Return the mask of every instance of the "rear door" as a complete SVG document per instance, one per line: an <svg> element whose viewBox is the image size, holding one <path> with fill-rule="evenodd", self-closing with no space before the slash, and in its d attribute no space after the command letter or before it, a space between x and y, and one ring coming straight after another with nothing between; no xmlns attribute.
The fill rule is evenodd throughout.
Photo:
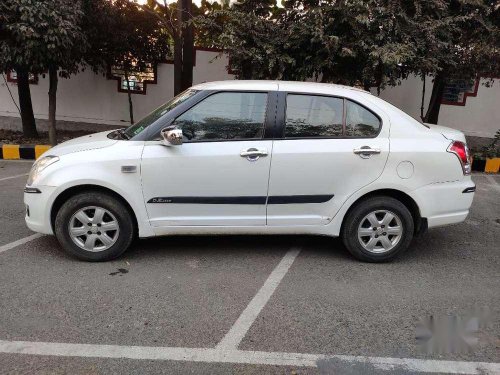
<svg viewBox="0 0 500 375"><path fill-rule="evenodd" d="M378 178L383 170L389 153L388 122L364 104L347 98L306 93L280 92L280 102L278 120L282 125L282 139L274 141L269 186L267 212L267 224L272 226L289 225L312 225L327 224L337 212L345 200L354 192Z"/></svg>

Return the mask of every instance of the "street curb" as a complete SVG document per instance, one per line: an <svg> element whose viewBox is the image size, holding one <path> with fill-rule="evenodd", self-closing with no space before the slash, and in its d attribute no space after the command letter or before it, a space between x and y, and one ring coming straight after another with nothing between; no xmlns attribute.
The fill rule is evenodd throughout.
<svg viewBox="0 0 500 375"><path fill-rule="evenodd" d="M17 160L21 159L28 160L34 160L38 158L46 151L52 147L49 145L27 145L5 144L0 144L0 159L9 160Z"/></svg>
<svg viewBox="0 0 500 375"><path fill-rule="evenodd" d="M472 162L472 171L480 172L493 173L498 173L500 168L500 158L494 158L478 159L474 158Z"/></svg>

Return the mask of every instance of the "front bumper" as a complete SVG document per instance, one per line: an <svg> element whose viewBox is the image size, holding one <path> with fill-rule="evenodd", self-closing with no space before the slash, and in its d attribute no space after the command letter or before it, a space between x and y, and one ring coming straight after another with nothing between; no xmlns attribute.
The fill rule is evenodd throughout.
<svg viewBox="0 0 500 375"><path fill-rule="evenodd" d="M420 209L421 217L427 218L428 228L443 226L463 222L468 215L474 197L475 185L473 181L469 177L459 181L430 184L411 192Z"/></svg>
<svg viewBox="0 0 500 375"><path fill-rule="evenodd" d="M36 232L47 234L53 234L50 216L51 199L53 191L57 188L49 186L30 186L25 189L24 197L25 209L25 220L28 228ZM37 191L33 190L37 188Z"/></svg>

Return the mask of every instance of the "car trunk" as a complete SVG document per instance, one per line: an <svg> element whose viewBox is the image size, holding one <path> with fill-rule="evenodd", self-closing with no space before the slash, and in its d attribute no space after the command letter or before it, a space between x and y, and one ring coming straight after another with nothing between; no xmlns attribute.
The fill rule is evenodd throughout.
<svg viewBox="0 0 500 375"><path fill-rule="evenodd" d="M450 140L455 140L460 141L464 143L466 143L466 139L464 133L458 130L451 128L438 125L425 123L425 125L429 127L431 131L442 134L445 137Z"/></svg>

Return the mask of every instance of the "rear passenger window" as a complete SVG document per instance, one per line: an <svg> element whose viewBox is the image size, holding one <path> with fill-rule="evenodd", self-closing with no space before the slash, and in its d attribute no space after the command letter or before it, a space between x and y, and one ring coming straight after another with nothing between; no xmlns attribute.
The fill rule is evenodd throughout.
<svg viewBox="0 0 500 375"><path fill-rule="evenodd" d="M285 138L336 137L341 137L343 133L342 119L343 115L343 100L339 98L308 95L287 94L285 133Z"/></svg>
<svg viewBox="0 0 500 375"><path fill-rule="evenodd" d="M360 105L346 99L346 137L375 137L378 133L381 125L378 117L377 117L370 111Z"/></svg>

